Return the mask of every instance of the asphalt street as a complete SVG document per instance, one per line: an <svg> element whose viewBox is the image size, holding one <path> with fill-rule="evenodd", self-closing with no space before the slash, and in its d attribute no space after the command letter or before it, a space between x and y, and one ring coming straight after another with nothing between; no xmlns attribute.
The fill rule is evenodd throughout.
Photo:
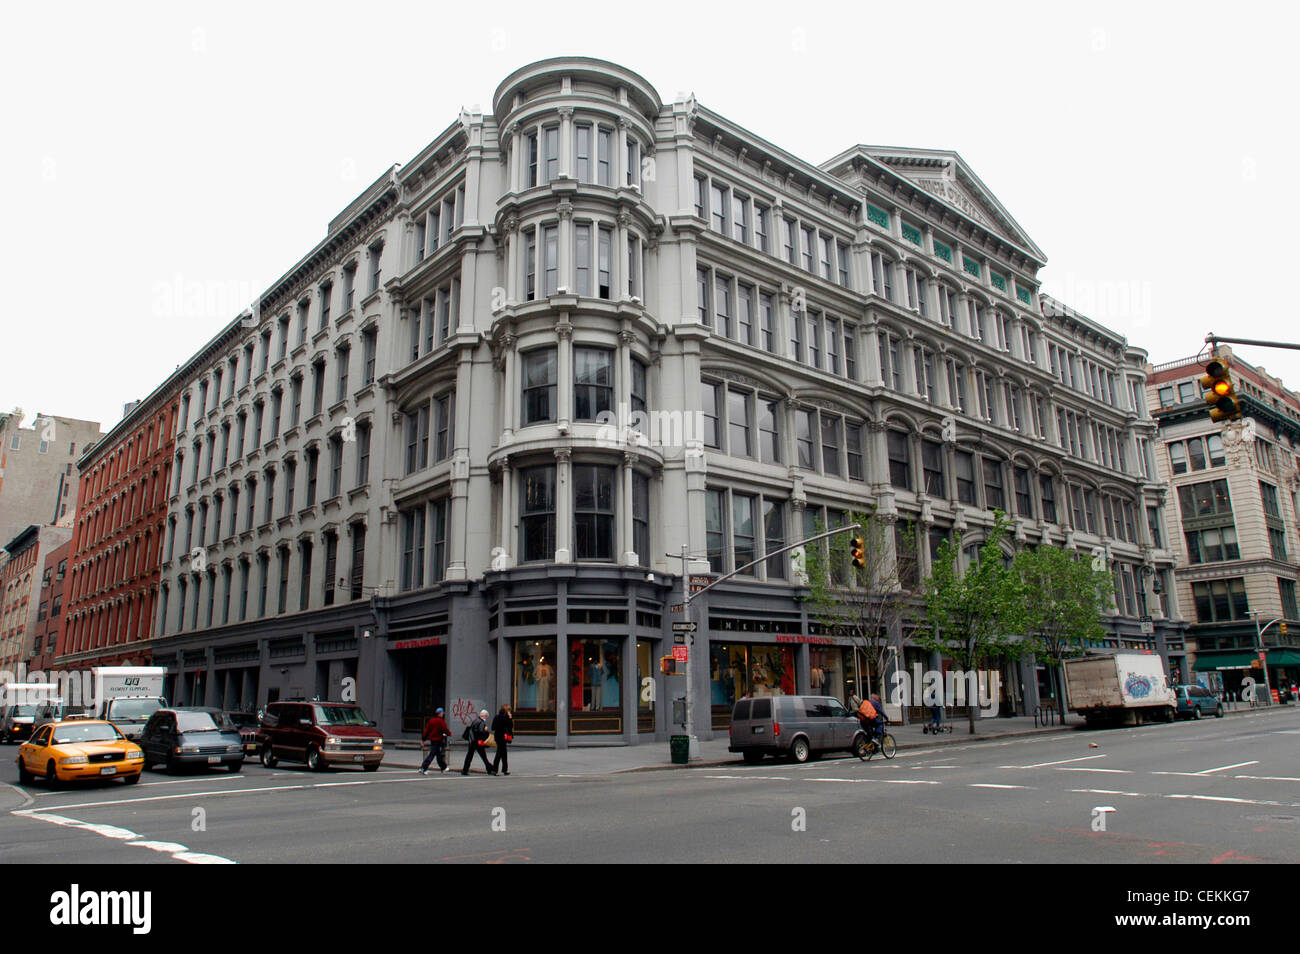
<svg viewBox="0 0 1300 954"><path fill-rule="evenodd" d="M410 769L385 768L371 775L343 768L320 774L286 764L272 771L250 762L239 776L221 772L173 777L151 770L141 782L48 790L43 783L17 788L14 746L0 752L0 863L515 862L993 862L1230 863L1293 862L1300 853L1300 711L1289 708L1193 722L1046 735L904 750L893 761L827 758L799 766L777 761L571 777L529 773L527 753L512 756L512 776L418 774Z"/></svg>

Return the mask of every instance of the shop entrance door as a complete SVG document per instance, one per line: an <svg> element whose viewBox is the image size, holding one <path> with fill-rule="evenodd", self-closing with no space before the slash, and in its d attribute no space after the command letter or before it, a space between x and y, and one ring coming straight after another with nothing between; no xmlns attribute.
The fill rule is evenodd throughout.
<svg viewBox="0 0 1300 954"><path fill-rule="evenodd" d="M393 653L401 676L403 688L402 717L402 732L407 733L420 733L427 719L433 716L437 708L446 706L446 647L439 646L397 651Z"/></svg>

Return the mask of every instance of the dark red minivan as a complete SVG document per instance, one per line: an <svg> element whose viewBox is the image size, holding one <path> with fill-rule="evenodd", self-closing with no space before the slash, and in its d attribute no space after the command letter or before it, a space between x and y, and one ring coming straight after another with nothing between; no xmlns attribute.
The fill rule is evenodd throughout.
<svg viewBox="0 0 1300 954"><path fill-rule="evenodd" d="M320 771L336 765L358 765L369 771L377 771L383 759L383 740L373 721L369 721L359 706L353 703L306 701L281 701L269 704L263 714L259 734L261 763L268 768L274 768L280 760L305 763L311 770Z"/></svg>

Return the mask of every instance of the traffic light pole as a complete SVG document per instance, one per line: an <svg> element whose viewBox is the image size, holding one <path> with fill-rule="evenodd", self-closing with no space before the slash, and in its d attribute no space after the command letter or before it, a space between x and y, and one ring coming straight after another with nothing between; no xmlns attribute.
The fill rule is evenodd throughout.
<svg viewBox="0 0 1300 954"><path fill-rule="evenodd" d="M1232 344L1242 344L1263 347L1300 350L1300 343L1292 343L1270 340L1248 339L1226 337L1218 336L1211 332L1204 340L1214 348L1220 342Z"/></svg>
<svg viewBox="0 0 1300 954"><path fill-rule="evenodd" d="M752 561L712 581L693 594L690 585L689 547L684 543L680 554L665 554L670 557L679 556L682 562L682 614L684 622L691 622L691 601L716 586L744 572L760 563L813 542L853 530L861 530L861 525L855 523L806 538L797 542L766 553L760 558ZM685 639L689 654L686 663L686 686L684 730L688 738L688 758L699 758L699 743L694 731L693 651L695 642L695 632L688 632Z"/></svg>

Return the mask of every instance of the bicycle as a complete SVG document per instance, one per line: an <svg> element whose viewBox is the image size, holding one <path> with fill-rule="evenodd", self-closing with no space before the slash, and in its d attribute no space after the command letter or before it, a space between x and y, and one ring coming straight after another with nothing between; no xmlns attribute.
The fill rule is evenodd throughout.
<svg viewBox="0 0 1300 954"><path fill-rule="evenodd" d="M862 761L868 761L877 753L882 754L887 760L895 758L896 750L896 742L893 736L882 729L878 737L859 736L854 748L854 752Z"/></svg>

